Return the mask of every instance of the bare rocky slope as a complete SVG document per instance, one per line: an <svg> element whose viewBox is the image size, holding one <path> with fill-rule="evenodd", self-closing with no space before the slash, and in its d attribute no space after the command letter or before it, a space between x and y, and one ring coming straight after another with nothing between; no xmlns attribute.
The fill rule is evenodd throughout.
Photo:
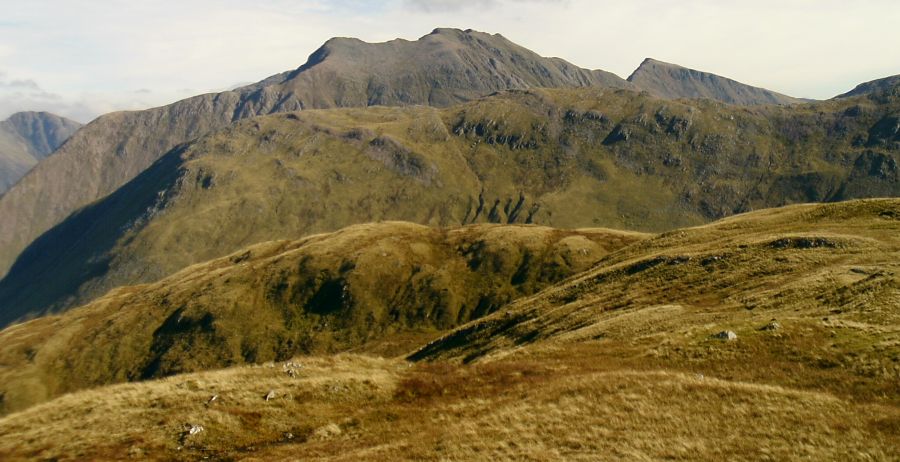
<svg viewBox="0 0 900 462"><path fill-rule="evenodd" d="M20 112L12 115L0 123L0 196L39 162L49 155L60 146L76 131L81 127L80 123L52 114L44 112Z"/></svg>
<svg viewBox="0 0 900 462"><path fill-rule="evenodd" d="M837 96L834 98L844 98L883 92L892 90L897 92L897 88L900 83L900 75L895 75L893 76L887 77L863 83L858 85L853 89L847 92Z"/></svg>
<svg viewBox="0 0 900 462"><path fill-rule="evenodd" d="M648 91L655 96L672 99L683 98L708 98L739 105L750 105L769 104L788 105L805 102L802 100L761 88L748 85L717 75L647 58L641 64L628 78L627 80L639 88Z"/></svg>
<svg viewBox="0 0 900 462"><path fill-rule="evenodd" d="M224 255L253 243L331 231L359 222L400 219L439 227L481 222L530 223L569 228L598 226L655 231L699 224L735 213L784 204L900 195L900 171L897 156L900 139L892 125L900 100L891 92L805 105L746 108L706 100L667 101L626 90L572 89L513 91L442 110L428 107L348 109L311 111L251 118L172 151L114 194L78 212L34 242L0 283L0 321L4 324L86 303L116 286L156 281L186 266Z"/></svg>
<svg viewBox="0 0 900 462"><path fill-rule="evenodd" d="M626 81L608 72L584 70L557 58L544 58L501 37L470 30L438 29L416 41L396 40L372 45L355 39L337 38L330 40L311 55L307 63L293 71L276 75L255 84L232 91L197 96L162 107L141 111L111 113L98 118L86 126L50 159L36 168L0 199L0 275L5 274L17 256L31 241L79 208L110 193L140 173L173 147L247 117L302 109L353 106L426 104L444 106L480 97L499 90L537 87L630 86Z"/></svg>

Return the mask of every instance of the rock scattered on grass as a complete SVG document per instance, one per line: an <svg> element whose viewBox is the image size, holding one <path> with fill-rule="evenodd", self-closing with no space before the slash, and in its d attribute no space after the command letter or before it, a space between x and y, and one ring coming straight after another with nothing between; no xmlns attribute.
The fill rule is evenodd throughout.
<svg viewBox="0 0 900 462"><path fill-rule="evenodd" d="M765 331L772 331L781 329L782 327L780 323L773 319L773 320L768 323L764 326L760 328L760 330Z"/></svg>
<svg viewBox="0 0 900 462"><path fill-rule="evenodd" d="M264 397L267 402L277 397L277 393L273 390L269 390L267 394Z"/></svg>
<svg viewBox="0 0 900 462"><path fill-rule="evenodd" d="M299 375L299 370L303 367L301 363L296 362L292 361L288 361L283 364L283 371L291 377L294 378Z"/></svg>
<svg viewBox="0 0 900 462"><path fill-rule="evenodd" d="M185 423L183 428L184 428L180 436L180 444L184 445L187 439L192 436L196 435L204 431L204 427L202 425L189 423Z"/></svg>
<svg viewBox="0 0 900 462"><path fill-rule="evenodd" d="M737 339L737 336L735 332L728 330L722 331L713 335L712 337L718 339L728 341L732 341Z"/></svg>

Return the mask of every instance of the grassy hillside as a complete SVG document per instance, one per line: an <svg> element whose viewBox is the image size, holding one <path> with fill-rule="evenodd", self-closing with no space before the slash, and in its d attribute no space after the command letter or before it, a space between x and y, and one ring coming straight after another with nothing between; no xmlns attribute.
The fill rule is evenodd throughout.
<svg viewBox="0 0 900 462"><path fill-rule="evenodd" d="M657 231L698 224L743 211L800 202L900 195L900 171L897 166L898 135L891 124L900 103L896 95L884 93L792 107L741 108L708 101L665 101L623 90L580 89L507 92L447 110L424 107L308 111L250 119L174 150L111 196L84 209L31 244L0 285L0 323L80 305L116 286L157 280L188 265L224 255L256 242L327 232L355 223L390 219L445 226L478 222L531 223L568 228L598 226Z"/></svg>
<svg viewBox="0 0 900 462"><path fill-rule="evenodd" d="M0 411L9 412L72 390L116 382L289 358L294 355L352 350L394 355L401 354L453 327L492 312L507 303L585 269L610 252L645 238L644 234L593 229L571 231L524 225L476 225L444 231L408 223L391 222L353 226L331 234L316 235L297 241L277 241L255 245L230 256L190 267L155 284L118 288L94 302L58 317L52 315L0 331Z"/></svg>
<svg viewBox="0 0 900 462"><path fill-rule="evenodd" d="M897 406L900 395L900 243L900 199L879 199L824 205L800 205L745 214L703 226L666 233L611 254L591 269L531 297L520 299L499 312L459 328L411 355L416 359L444 358L467 362L511 355L535 359L554 351L584 344L596 355L609 356L629 361L639 358L648 365L707 373L732 379L776 384L832 393L855 400L885 400ZM736 333L737 341L720 340L712 336L726 330Z"/></svg>
<svg viewBox="0 0 900 462"><path fill-rule="evenodd" d="M410 224L365 225L300 241L270 243L183 271L161 283L116 291L87 307L9 328L0 333L2 382L18 384L3 391L8 403L40 388L54 374L76 388L99 371L121 372L132 367L122 352L141 342L142 319L171 317L157 329L171 353L190 343L191 355L181 355L181 370L224 366L216 358L236 357L232 348L210 339L238 332L247 339L257 323L273 326L270 293L310 294L299 281L329 271L351 254L357 264L348 276L350 301L373 297L341 314L343 320L378 314L388 296L377 289L395 287L393 276L408 274L403 265L431 257L448 263L440 268L461 278L459 287L519 298L425 345L403 360L352 354L325 356L258 355L260 364L78 391L0 418L0 455L4 460L144 458L154 460L236 459L255 460L594 460L599 456L622 460L722 460L892 460L900 441L900 319L900 199L877 199L828 204L807 204L754 212L649 238L605 231L561 232L538 227L480 225L442 232ZM583 257L601 256L590 268L530 296L544 282L529 275L530 290L516 290L508 271L526 248L546 257L530 269L543 274L563 255L580 255L590 241L604 249ZM433 336L394 332L365 345L361 351L392 353ZM256 315L230 318L220 301L258 297ZM332 330L308 328L326 350L354 325ZM322 306L315 296L299 302L294 311L309 320ZM180 313L154 297L191 301ZM413 322L439 329L438 310ZM417 288L415 307L432 299L425 284ZM490 242L494 251L463 252L473 242ZM305 261L310 265L282 280L274 276ZM715 337L722 330L736 333L732 340ZM374 272L368 288L362 267ZM434 238L450 244L423 244ZM492 288L472 286L479 280Z"/></svg>
<svg viewBox="0 0 900 462"><path fill-rule="evenodd" d="M366 460L548 460L552 461L627 460L891 460L898 443L898 408L854 401L828 394L644 367L629 369L600 360L578 360L574 354L559 354L542 363L509 359L475 366L433 364L410 367L401 361L344 355L329 358L301 357L288 362L186 375L136 384L124 384L75 393L0 420L0 456L5 460L120 460L125 457L147 460L288 460L335 461ZM204 430L189 436L190 426L200 426Z"/></svg>

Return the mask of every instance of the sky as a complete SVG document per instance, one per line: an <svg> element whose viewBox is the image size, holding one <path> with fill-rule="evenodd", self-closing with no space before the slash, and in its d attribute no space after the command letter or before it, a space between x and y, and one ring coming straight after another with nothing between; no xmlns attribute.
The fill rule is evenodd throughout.
<svg viewBox="0 0 900 462"><path fill-rule="evenodd" d="M301 66L310 54L331 36L356 37L373 43L398 38L413 40L438 27L455 27L499 34L542 55L560 57L584 68L608 70L626 78L646 56L714 73L793 96L824 99L849 90L858 83L900 73L900 0L753 0L644 0L622 1L586 0L243 0L0 0L0 120L20 110L44 110L85 122L103 113L160 106L197 94L225 90Z"/></svg>

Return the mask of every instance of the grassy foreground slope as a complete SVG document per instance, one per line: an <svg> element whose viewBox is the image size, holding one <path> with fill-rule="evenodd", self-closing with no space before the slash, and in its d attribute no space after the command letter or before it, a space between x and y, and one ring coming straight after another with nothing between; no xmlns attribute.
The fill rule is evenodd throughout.
<svg viewBox="0 0 900 462"><path fill-rule="evenodd" d="M298 354L354 350L399 355L461 323L485 315L514 300L585 269L610 252L647 237L643 234L599 229L565 230L523 225L476 225L443 231L401 221L353 226L334 233L317 235L297 241L278 241L259 244L224 258L195 265L157 283L119 288L90 304L58 316L45 317L7 328L0 336L0 411L9 412L73 390L122 381L130 381L247 363L286 359Z"/></svg>
<svg viewBox="0 0 900 462"><path fill-rule="evenodd" d="M554 461L623 460L892 460L897 446L900 420L896 407L858 403L828 394L648 368L628 369L597 361L580 360L571 354L559 354L542 362L507 359L478 365L427 364L410 367L404 361L342 355L327 358L301 357L290 362L183 375L149 382L117 385L75 393L0 419L0 456L5 460L55 459L60 460L200 460L290 461L419 460L550 460ZM191 426L201 426L203 430L190 436Z"/></svg>
<svg viewBox="0 0 900 462"><path fill-rule="evenodd" d="M248 119L171 152L111 196L84 209L33 242L0 283L0 324L82 304L114 287L157 280L191 264L225 255L253 243L330 231L356 223L390 219L442 226L479 222L530 223L569 228L597 226L658 231L698 224L743 211L792 203L900 195L900 171L896 157L900 136L894 130L900 96L885 93L791 107L736 107L710 101L667 101L624 90L581 89L507 92L447 110L423 107L308 111Z"/></svg>
<svg viewBox="0 0 900 462"><path fill-rule="evenodd" d="M799 205L750 213L641 240L610 253L591 268L531 296L524 297L425 346L411 356L417 363L352 354L308 357L93 389L69 394L0 419L0 455L5 459L56 458L60 460L138 458L189 461L204 457L222 460L641 460L894 460L900 440L900 279L900 199L877 199L821 205ZM75 317L88 309L77 309L61 317L38 320L18 327ZM724 341L710 336L726 329L735 332L738 338ZM2 333L5 346L17 327ZM193 425L204 429L190 435Z"/></svg>

